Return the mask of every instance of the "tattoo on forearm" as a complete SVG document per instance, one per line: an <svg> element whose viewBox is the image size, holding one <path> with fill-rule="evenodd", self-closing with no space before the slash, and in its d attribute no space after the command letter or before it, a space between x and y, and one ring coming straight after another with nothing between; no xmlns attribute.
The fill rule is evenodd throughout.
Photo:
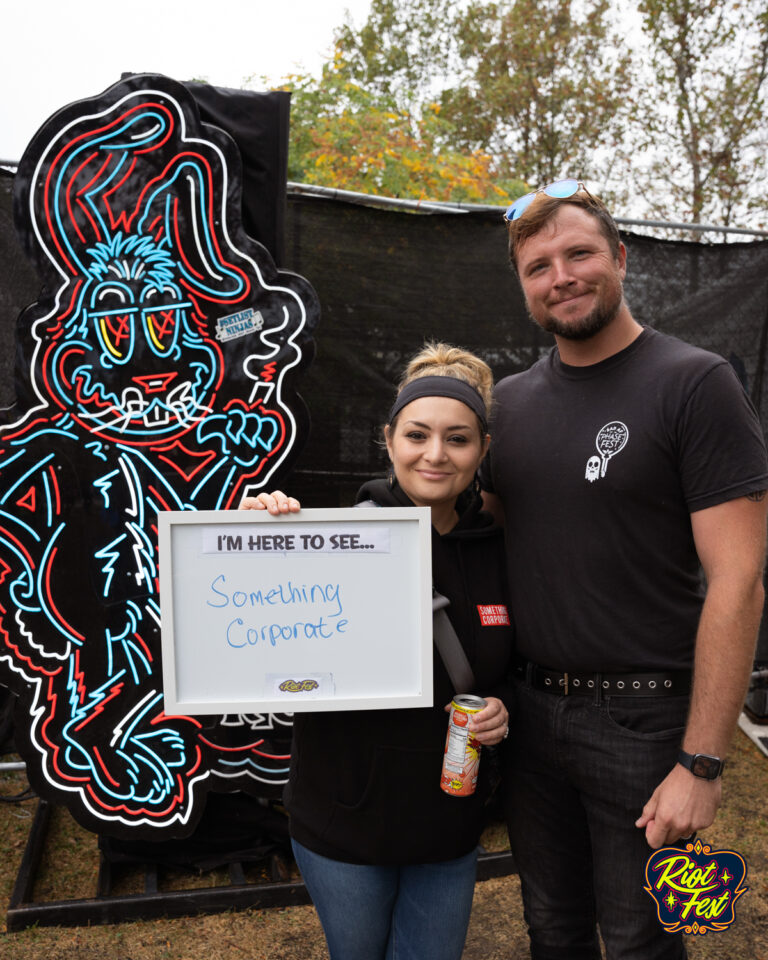
<svg viewBox="0 0 768 960"><path fill-rule="evenodd" d="M747 499L754 502L761 502L765 499L767 490L759 490L746 495Z"/></svg>

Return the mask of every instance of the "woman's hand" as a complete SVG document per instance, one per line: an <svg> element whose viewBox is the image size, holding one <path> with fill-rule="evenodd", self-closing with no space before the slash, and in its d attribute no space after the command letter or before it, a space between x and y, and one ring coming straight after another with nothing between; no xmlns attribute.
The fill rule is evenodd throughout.
<svg viewBox="0 0 768 960"><path fill-rule="evenodd" d="M300 503L297 499L288 496L281 491L277 490L270 493L262 492L255 497L245 497L241 502L238 509L245 510L266 510L271 514L276 516L283 514L300 512Z"/></svg>
<svg viewBox="0 0 768 960"><path fill-rule="evenodd" d="M490 746L498 743L505 738L508 732L508 723L509 719L507 710L502 701L494 697L486 697L486 707L472 716L469 725L469 730L482 745ZM451 709L449 705L446 709Z"/></svg>

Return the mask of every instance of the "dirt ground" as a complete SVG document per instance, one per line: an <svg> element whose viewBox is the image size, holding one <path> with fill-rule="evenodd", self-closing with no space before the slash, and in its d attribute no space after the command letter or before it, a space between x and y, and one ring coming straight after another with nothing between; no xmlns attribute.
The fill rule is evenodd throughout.
<svg viewBox="0 0 768 960"><path fill-rule="evenodd" d="M214 915L74 928L39 926L10 934L0 925L0 956L5 960L198 960L328 960L322 932L312 906L281 909L251 910ZM736 921L726 930L687 938L691 960L768 960L768 760L741 731L736 731L724 785L724 802L716 824L700 837L715 850L729 848L738 851L748 863L747 890L736 906ZM478 883L464 960L523 960L529 955L516 875ZM65 811L58 811L55 827L51 833L34 898L39 901L94 896L98 862L96 837L79 827ZM26 842L36 800L0 804L0 901L3 920ZM23 774L1 773L0 796L19 794L25 784ZM488 846L497 849L504 835L498 829L489 834Z"/></svg>

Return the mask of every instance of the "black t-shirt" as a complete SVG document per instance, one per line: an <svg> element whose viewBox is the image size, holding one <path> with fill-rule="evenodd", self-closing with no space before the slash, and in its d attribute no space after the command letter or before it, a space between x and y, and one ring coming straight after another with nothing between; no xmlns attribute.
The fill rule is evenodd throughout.
<svg viewBox="0 0 768 960"><path fill-rule="evenodd" d="M525 372L502 380L496 388L491 450L483 471L483 485L501 498L505 509L510 598L516 621L518 652L525 658L556 669L593 671L690 668L704 589L690 525L691 513L768 487L768 467L762 431L753 408L729 364L719 357L647 328L628 348L600 363L582 368L563 364L556 349Z"/></svg>

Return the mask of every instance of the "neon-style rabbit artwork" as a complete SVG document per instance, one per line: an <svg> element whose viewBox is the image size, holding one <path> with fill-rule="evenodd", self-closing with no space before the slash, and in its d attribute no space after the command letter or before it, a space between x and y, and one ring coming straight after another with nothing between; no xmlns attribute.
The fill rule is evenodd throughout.
<svg viewBox="0 0 768 960"><path fill-rule="evenodd" d="M79 820L97 831L126 835L184 835L197 820L206 790L243 789L258 794L286 779L288 716L237 715L205 720L164 714L161 679L156 518L160 510L232 509L247 490L260 488L289 464L306 432L309 419L292 383L313 356L311 334L320 313L311 285L295 274L277 271L267 251L241 231L239 162L233 142L220 129L201 124L192 98L181 85L160 76L135 76L59 112L41 128L23 157L15 183L14 210L20 236L42 279L40 299L21 313L17 327L16 406L0 432L0 680L17 694L17 738L37 790L67 804Z"/></svg>

